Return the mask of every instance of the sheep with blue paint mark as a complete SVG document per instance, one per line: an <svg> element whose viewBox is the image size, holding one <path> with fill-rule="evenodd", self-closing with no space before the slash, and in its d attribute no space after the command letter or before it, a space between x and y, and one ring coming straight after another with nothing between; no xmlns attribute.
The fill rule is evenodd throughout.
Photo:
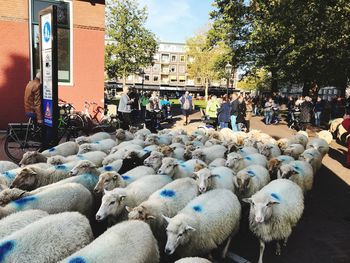
<svg viewBox="0 0 350 263"><path fill-rule="evenodd" d="M266 144L262 143L257 143L257 148L259 153L265 156L266 156L267 159L271 159L275 157L277 157L281 155L281 151L279 147L275 144L271 143Z"/></svg>
<svg viewBox="0 0 350 263"><path fill-rule="evenodd" d="M277 179L278 171L282 164L285 164L291 162L295 160L293 157L286 155L282 155L277 157L276 157L269 160L267 165L268 171L269 171L271 180Z"/></svg>
<svg viewBox="0 0 350 263"><path fill-rule="evenodd" d="M11 202L4 207L0 207L0 219L6 216L15 212L27 210L32 209L37 209L45 211L49 213L49 214L58 213L66 211L77 211L83 214L88 216L91 212L93 199L91 193L83 186L79 184L73 183L66 184L60 185L54 187L50 187L35 194L21 198L17 200Z"/></svg>
<svg viewBox="0 0 350 263"><path fill-rule="evenodd" d="M118 144L112 139L105 139L103 140L91 143L86 143L79 146L79 149L78 154L81 154L93 151L101 151L106 153L106 154L110 153L111 149Z"/></svg>
<svg viewBox="0 0 350 263"><path fill-rule="evenodd" d="M210 147L206 147L194 150L192 153L192 158L201 160L207 163L208 164L218 158L225 158L225 157L227 153L227 149L225 146L221 145L214 145Z"/></svg>
<svg viewBox="0 0 350 263"><path fill-rule="evenodd" d="M195 168L201 166L202 168L207 167L206 163L200 160L196 159L192 159L185 162L176 159L171 157L166 157L162 159L162 164L158 171L158 174L165 174L169 176L175 180L175 179L182 178L190 177L195 170Z"/></svg>
<svg viewBox="0 0 350 263"><path fill-rule="evenodd" d="M175 261L175 263L213 263L207 259L203 258L195 257L185 257L187 258L183 258L179 260Z"/></svg>
<svg viewBox="0 0 350 263"><path fill-rule="evenodd" d="M175 253L178 257L197 256L211 253L211 251L227 241L222 253L222 257L225 257L232 237L239 229L241 213L241 206L239 201L235 194L226 189L217 189L207 192L197 197L190 202L173 218L163 217L167 220L168 224L166 229L167 233L167 241L165 249L165 253L170 255Z"/></svg>
<svg viewBox="0 0 350 263"><path fill-rule="evenodd" d="M235 191L235 187L233 181L234 175L233 171L229 168L222 166L221 167L217 167L210 170L211 169L205 168L201 169L198 171L193 173L192 177L195 179L198 186L198 190L201 194L208 191L214 189L222 188L227 189L233 192Z"/></svg>
<svg viewBox="0 0 350 263"><path fill-rule="evenodd" d="M233 177L233 181L236 188L236 192L237 196L241 199L250 197L270 182L270 176L268 171L266 168L259 165L251 165L241 170Z"/></svg>
<svg viewBox="0 0 350 263"><path fill-rule="evenodd" d="M258 153L258 150L254 147L250 146L246 146L248 147L245 147L238 149L237 153L238 153L244 157L251 154Z"/></svg>
<svg viewBox="0 0 350 263"><path fill-rule="evenodd" d="M319 138L315 138L308 142L306 149L313 148L317 150L321 153L322 157L323 157L327 154L329 150L329 146L327 142L323 139Z"/></svg>
<svg viewBox="0 0 350 263"><path fill-rule="evenodd" d="M145 142L144 140L144 145L147 146L155 144L158 145L163 145L161 144L170 145L172 142L172 136L168 134L159 135L155 134L151 134L147 136Z"/></svg>
<svg viewBox="0 0 350 263"><path fill-rule="evenodd" d="M6 171L18 168L20 167L16 164L12 162L8 161L0 161L0 174L6 172Z"/></svg>
<svg viewBox="0 0 350 263"><path fill-rule="evenodd" d="M161 153L156 151L152 151L149 157L144 160L144 165L151 167L156 171L158 171L162 164L162 161L164 157L164 154Z"/></svg>
<svg viewBox="0 0 350 263"><path fill-rule="evenodd" d="M95 164L90 161L86 160L81 160L70 170L69 175L71 176L75 176L83 174L90 174L94 175L98 177L100 175L100 171L97 168Z"/></svg>
<svg viewBox="0 0 350 263"><path fill-rule="evenodd" d="M292 181L284 179L279 179L272 181L258 192L254 194L251 198L244 199L242 200L250 204L250 213L249 217L250 229L258 238L260 242L260 253L258 263L263 263L263 255L265 247L265 243L273 241L277 241L277 245L276 254L280 256L281 252L280 241L284 240L284 245L286 245L288 239L292 232L292 228L296 226L302 215L304 208L304 197L301 188Z"/></svg>
<svg viewBox="0 0 350 263"><path fill-rule="evenodd" d="M103 163L104 158L106 158L107 154L101 151L92 151L83 154L79 154L68 156L69 157L57 156L49 157L47 161L48 164L57 165L75 161L86 160L88 160L92 162L98 167L102 166L102 161Z"/></svg>
<svg viewBox="0 0 350 263"><path fill-rule="evenodd" d="M123 159L128 152L133 150L140 151L144 149L139 145L133 144L132 144L127 147L125 147L121 148L114 152L112 152L106 157L104 159L102 163L103 165L107 165L117 160ZM145 154L147 153L146 151Z"/></svg>
<svg viewBox="0 0 350 263"><path fill-rule="evenodd" d="M301 161L297 160L299 161L294 161L287 164L283 164L279 169L278 174L278 178L281 179L288 179L292 181L297 184L301 188L304 193L312 189L314 175L312 166L307 162L305 161Z"/></svg>
<svg viewBox="0 0 350 263"><path fill-rule="evenodd" d="M322 155L318 150L313 148L308 148L310 149L307 149L299 156L299 160L308 162L312 167L315 175L322 165Z"/></svg>
<svg viewBox="0 0 350 263"><path fill-rule="evenodd" d="M27 153L26 151L22 157L21 161L19 163L20 166L23 166L31 164L40 163L46 163L48 158L44 155L41 153L37 151L28 151Z"/></svg>
<svg viewBox="0 0 350 263"><path fill-rule="evenodd" d="M169 217L173 217L193 199L198 195L197 183L192 178L181 178L183 179L178 179L166 185L152 194L148 199L133 209L126 207L129 212L128 219L141 220L147 222L150 226L153 233L159 242L160 247L164 247L166 239L165 231L166 227L166 222L162 215Z"/></svg>
<svg viewBox="0 0 350 263"><path fill-rule="evenodd" d="M283 152L283 154L288 155L294 158L294 159L298 159L300 155L304 152L305 149L303 145L299 144L290 144Z"/></svg>
<svg viewBox="0 0 350 263"><path fill-rule="evenodd" d="M0 220L0 240L16 231L17 231L34 222L44 217L50 215L46 212L41 210L24 210L26 211L22 211L15 213L14 213Z"/></svg>
<svg viewBox="0 0 350 263"><path fill-rule="evenodd" d="M212 169L216 167L225 166L226 160L225 158L217 158L211 162L208 166L209 169Z"/></svg>
<svg viewBox="0 0 350 263"><path fill-rule="evenodd" d="M76 142L70 141L59 144L59 145L56 146L46 150L42 152L43 155L47 157L58 155L66 157L68 156L77 154L79 149L79 146Z"/></svg>
<svg viewBox="0 0 350 263"><path fill-rule="evenodd" d="M119 160L116 160L112 162L107 165L104 166L97 169L101 174L105 172L112 172L110 171L118 172L122 166L123 164L123 160L121 159L117 159Z"/></svg>
<svg viewBox="0 0 350 263"><path fill-rule="evenodd" d="M137 145L141 147L142 149L145 145L144 144L144 140L139 139L135 138L135 139L128 141L121 142L121 143L117 145L112 148L110 153L112 154L123 148L127 148L126 147L130 149L135 149L129 147L134 147L134 145ZM141 148L136 148L139 149Z"/></svg>
<svg viewBox="0 0 350 263"><path fill-rule="evenodd" d="M227 160L225 164L225 166L230 168L236 173L241 170L250 165L255 164L260 165L264 167L267 167L267 159L264 155L257 153L248 155L244 157L237 153L234 152L227 155Z"/></svg>
<svg viewBox="0 0 350 263"><path fill-rule="evenodd" d="M165 175L150 175L139 179L129 185L125 188L116 188L111 191L105 191L105 195L103 196L101 205L96 215L96 220L101 221L107 218L110 225L123 220L127 219L128 214L125 208L126 206L131 207L135 207L147 199L152 193L161 188L172 181L171 178Z"/></svg>
<svg viewBox="0 0 350 263"><path fill-rule="evenodd" d="M106 132L99 132L89 136L81 136L75 139L75 142L81 145L85 143L91 143L99 141L106 139L110 139L111 137L111 135Z"/></svg>
<svg viewBox="0 0 350 263"><path fill-rule="evenodd" d="M133 220L131 221L125 221L110 228L88 245L62 261L59 263L86 263L90 262L117 263L159 263L159 252L157 243L148 225L141 221Z"/></svg>
<svg viewBox="0 0 350 263"><path fill-rule="evenodd" d="M33 263L52 262L57 262L61 260L89 244L93 239L93 234L89 222L86 217L76 212L66 212L55 215L49 215L34 222L6 237L0 240L0 262L29 262Z"/></svg>
<svg viewBox="0 0 350 263"><path fill-rule="evenodd" d="M19 199L26 196L31 195L31 192L29 192L16 188L6 188L1 191L0 192L0 206L5 206L12 201Z"/></svg>

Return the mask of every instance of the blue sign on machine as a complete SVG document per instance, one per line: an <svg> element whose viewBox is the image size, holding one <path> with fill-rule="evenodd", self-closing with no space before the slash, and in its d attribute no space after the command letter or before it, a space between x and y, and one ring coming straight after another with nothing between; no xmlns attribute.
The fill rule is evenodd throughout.
<svg viewBox="0 0 350 263"><path fill-rule="evenodd" d="M51 34L51 29L50 24L49 22L45 22L43 32L44 30L44 41L47 42L50 40Z"/></svg>

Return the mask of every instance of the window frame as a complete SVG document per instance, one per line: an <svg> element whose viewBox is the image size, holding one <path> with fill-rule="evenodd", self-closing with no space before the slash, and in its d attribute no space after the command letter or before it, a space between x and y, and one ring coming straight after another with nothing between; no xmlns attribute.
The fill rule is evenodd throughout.
<svg viewBox="0 0 350 263"><path fill-rule="evenodd" d="M73 86L73 75L74 77L73 70L73 5L72 0L43 0L41 1L52 3L63 2L68 3L69 7L69 27L65 26L61 26L61 28L69 29L69 35L68 33L69 41L69 80L67 81L64 80L58 81L58 85L63 86ZM36 0L28 0L28 10L29 22L28 26L29 34L29 40L30 62L30 71L31 79L33 79L35 74L34 71L34 60L33 55L34 47L34 43L33 39L34 35L34 28L36 25L39 26L39 22L33 22L34 2Z"/></svg>

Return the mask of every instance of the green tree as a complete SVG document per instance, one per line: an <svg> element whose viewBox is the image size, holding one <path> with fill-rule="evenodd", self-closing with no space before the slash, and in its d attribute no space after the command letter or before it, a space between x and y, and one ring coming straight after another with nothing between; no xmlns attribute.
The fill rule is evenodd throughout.
<svg viewBox="0 0 350 263"><path fill-rule="evenodd" d="M189 77L193 79L200 79L205 86L205 99L208 100L208 92L209 86L212 81L220 79L220 77L223 73L223 68L219 68L223 61L222 58L226 56L229 50L226 45L222 42L218 42L214 47L210 47L208 44L207 32L203 33L197 33L194 37L190 38L186 41L186 46L187 50L186 53L189 60L187 64Z"/></svg>
<svg viewBox="0 0 350 263"><path fill-rule="evenodd" d="M147 19L147 13L146 8L138 8L136 0L109 0L107 3L107 9L106 14L107 18L106 25L106 32L109 42L106 46L105 51L105 69L109 78L123 78L123 85L128 75L136 73L140 69L152 65L154 55L157 50L157 42L153 33L147 29L146 29L144 25Z"/></svg>
<svg viewBox="0 0 350 263"><path fill-rule="evenodd" d="M248 75L243 77L242 79L238 81L237 86L240 89L248 91L259 90L263 90L267 89L270 85L271 79L269 76L267 71L263 69L259 69L252 73L248 74Z"/></svg>

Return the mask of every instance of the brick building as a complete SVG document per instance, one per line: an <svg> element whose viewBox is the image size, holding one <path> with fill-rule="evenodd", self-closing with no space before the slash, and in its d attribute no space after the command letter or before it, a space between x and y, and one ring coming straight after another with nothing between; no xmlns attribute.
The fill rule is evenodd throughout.
<svg viewBox="0 0 350 263"><path fill-rule="evenodd" d="M59 98L73 103L78 110L82 108L85 100L97 102L103 106L104 76L104 41L105 19L105 0L1 0L0 5L0 105L0 129L6 129L8 122L25 121L23 105L24 88L29 80L34 77L39 67L38 11L53 4L58 6L58 62Z"/></svg>

